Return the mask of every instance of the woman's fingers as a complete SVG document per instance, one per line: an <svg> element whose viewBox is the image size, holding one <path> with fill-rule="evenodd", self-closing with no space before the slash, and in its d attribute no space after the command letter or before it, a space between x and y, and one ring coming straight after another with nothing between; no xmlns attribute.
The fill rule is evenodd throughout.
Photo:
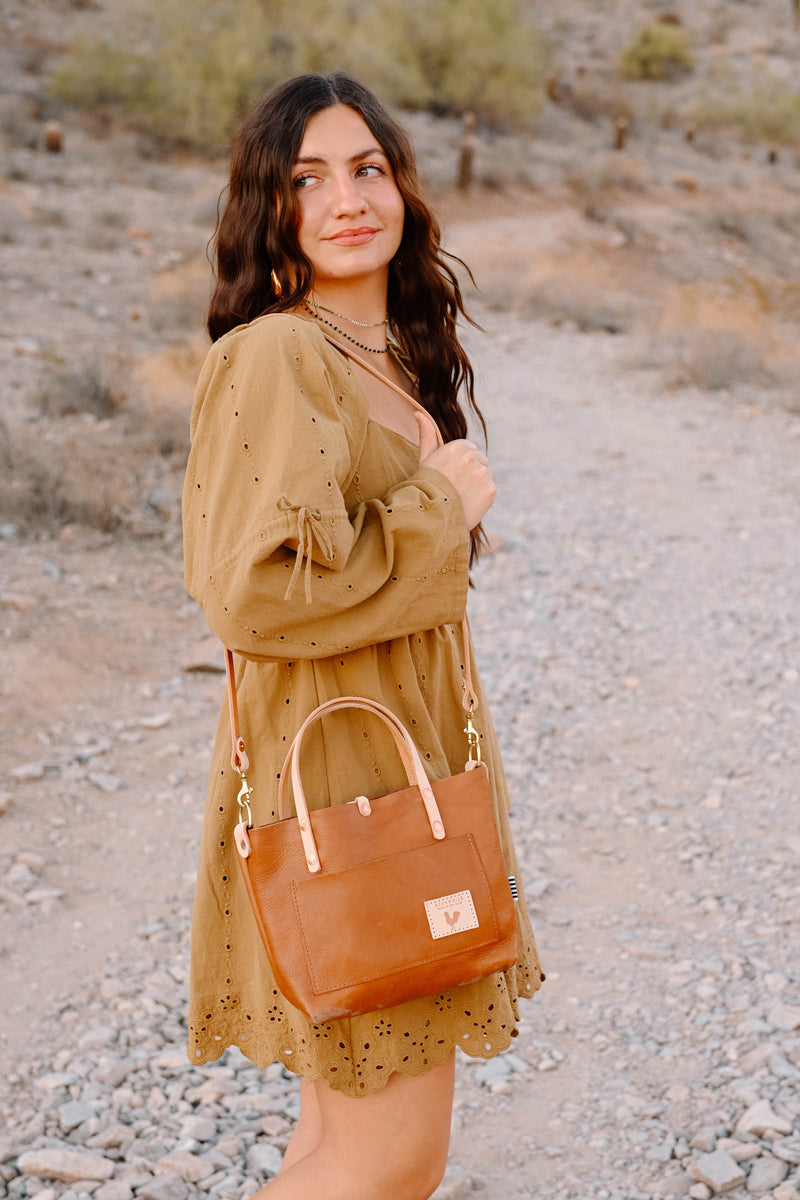
<svg viewBox="0 0 800 1200"><path fill-rule="evenodd" d="M467 525L471 529L478 524L496 497L496 489L488 463L488 457L472 442L466 439L459 439L434 448L431 452L423 455L423 440L425 436L425 425L420 421L421 435L420 464L436 469L448 478L458 493L461 500ZM430 444L426 440L425 449Z"/></svg>

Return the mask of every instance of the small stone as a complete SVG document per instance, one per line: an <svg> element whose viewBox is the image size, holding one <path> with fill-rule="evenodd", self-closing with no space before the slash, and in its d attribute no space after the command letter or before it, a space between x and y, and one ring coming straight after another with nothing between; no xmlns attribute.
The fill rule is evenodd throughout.
<svg viewBox="0 0 800 1200"><path fill-rule="evenodd" d="M711 1189L705 1183L695 1183L690 1188L688 1194L691 1200L710 1200L713 1194Z"/></svg>
<svg viewBox="0 0 800 1200"><path fill-rule="evenodd" d="M507 1080L511 1073L510 1067L505 1063L502 1055L479 1063L475 1070L475 1078L483 1085L488 1087Z"/></svg>
<svg viewBox="0 0 800 1200"><path fill-rule="evenodd" d="M686 1196L692 1183L691 1177L682 1170L672 1170L659 1179L658 1188L658 1195L667 1198L681 1198Z"/></svg>
<svg viewBox="0 0 800 1200"><path fill-rule="evenodd" d="M21 1174L33 1175L40 1178L50 1178L70 1182L85 1180L96 1180L102 1182L109 1179L114 1174L114 1166L112 1162L88 1151L56 1148L45 1148L27 1151L19 1157L18 1166Z"/></svg>
<svg viewBox="0 0 800 1200"><path fill-rule="evenodd" d="M773 1200L800 1200L800 1192L790 1183L784 1183L775 1188L772 1194Z"/></svg>
<svg viewBox="0 0 800 1200"><path fill-rule="evenodd" d="M176 1172L188 1183L196 1183L206 1178L214 1172L214 1166L206 1160L190 1152L174 1150L158 1160L156 1167L156 1176L171 1172Z"/></svg>
<svg viewBox="0 0 800 1200"><path fill-rule="evenodd" d="M56 1200L57 1194L55 1188L44 1187L35 1193L36 1200ZM31 1195L30 1185L29 1185L28 1190Z"/></svg>
<svg viewBox="0 0 800 1200"><path fill-rule="evenodd" d="M783 1182L788 1174L789 1168L788 1164L770 1155L764 1155L753 1164L747 1183L747 1190L752 1193L761 1193L769 1191Z"/></svg>
<svg viewBox="0 0 800 1200"><path fill-rule="evenodd" d="M130 1200L133 1195L133 1189L130 1183L121 1179L112 1179L106 1183L102 1184L94 1194L94 1200Z"/></svg>
<svg viewBox="0 0 800 1200"><path fill-rule="evenodd" d="M187 1185L181 1175L176 1172L170 1172L148 1182L138 1190L137 1196L145 1200L186 1200L188 1193Z"/></svg>
<svg viewBox="0 0 800 1200"><path fill-rule="evenodd" d="M108 772L98 770L89 772L88 778L91 783L100 790L107 794L112 794L117 792L121 785L120 779L116 776Z"/></svg>
<svg viewBox="0 0 800 1200"><path fill-rule="evenodd" d="M94 1109L83 1103L76 1101L71 1101L60 1106L58 1110L60 1128L64 1133L76 1128L93 1117L95 1113Z"/></svg>
<svg viewBox="0 0 800 1200"><path fill-rule="evenodd" d="M8 772L9 776L19 782L30 782L40 780L45 776L45 767L43 763L38 762L25 763L13 768Z"/></svg>
<svg viewBox="0 0 800 1200"><path fill-rule="evenodd" d="M740 1185L746 1178L746 1174L729 1154L724 1151L716 1150L714 1152L701 1156L690 1168L690 1174L695 1180L706 1184L716 1192L727 1192Z"/></svg>
<svg viewBox="0 0 800 1200"><path fill-rule="evenodd" d="M791 1122L777 1115L766 1100L759 1100L748 1108L739 1120L736 1126L737 1132L748 1132L760 1137L768 1130L774 1130L780 1134L789 1134L793 1131Z"/></svg>
<svg viewBox="0 0 800 1200"><path fill-rule="evenodd" d="M689 1144L691 1150L698 1150L704 1153L711 1153L716 1147L716 1138L714 1132L707 1127L698 1131L692 1138Z"/></svg>
<svg viewBox="0 0 800 1200"><path fill-rule="evenodd" d="M771 1008L767 1015L768 1021L775 1027L784 1031L791 1032L800 1029L800 1007L791 1006L779 1003Z"/></svg>
<svg viewBox="0 0 800 1200"><path fill-rule="evenodd" d="M35 607L38 602L34 596L10 592L5 592L0 595L0 606L16 612L26 612Z"/></svg>
<svg viewBox="0 0 800 1200"><path fill-rule="evenodd" d="M34 1086L48 1091L54 1091L71 1086L77 1082L78 1078L74 1073L66 1072L50 1072L38 1077L34 1081Z"/></svg>
<svg viewBox="0 0 800 1200"><path fill-rule="evenodd" d="M214 1138L217 1132L217 1123L212 1119L200 1116L189 1116L181 1123L181 1133L183 1137L190 1137L195 1139L199 1142L205 1142ZM266 1120L275 1118L264 1118Z"/></svg>
<svg viewBox="0 0 800 1200"><path fill-rule="evenodd" d="M194 646L181 662L181 669L185 672L197 672L224 673L225 669L222 649L219 641L215 638L210 637L203 639Z"/></svg>
<svg viewBox="0 0 800 1200"><path fill-rule="evenodd" d="M279 1149L267 1142L256 1142L249 1150L247 1156L247 1169L250 1174L260 1176L274 1177L279 1173L283 1159L283 1155Z"/></svg>
<svg viewBox="0 0 800 1200"><path fill-rule="evenodd" d="M11 808L14 802L14 797L12 793L6 792L0 792L0 816Z"/></svg>
<svg viewBox="0 0 800 1200"><path fill-rule="evenodd" d="M795 1137L774 1142L772 1146L772 1153L783 1160L793 1165L800 1165L800 1137Z"/></svg>
<svg viewBox="0 0 800 1200"><path fill-rule="evenodd" d="M171 723L172 719L172 714L168 712L163 712L140 718L139 725L144 728L152 730L157 730L163 728Z"/></svg>

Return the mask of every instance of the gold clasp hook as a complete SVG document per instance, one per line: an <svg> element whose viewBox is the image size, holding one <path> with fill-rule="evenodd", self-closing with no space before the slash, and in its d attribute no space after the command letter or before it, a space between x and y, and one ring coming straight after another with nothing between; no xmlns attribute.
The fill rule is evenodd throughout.
<svg viewBox="0 0 800 1200"><path fill-rule="evenodd" d="M474 708L470 707L467 714L467 722L464 731L467 737L469 750L468 759L468 763L481 764L480 736L473 723Z"/></svg>
<svg viewBox="0 0 800 1200"><path fill-rule="evenodd" d="M241 821L245 823L248 827L252 827L252 815L250 805L250 799L253 794L253 789L249 784L243 771L239 772L241 784L237 799Z"/></svg>

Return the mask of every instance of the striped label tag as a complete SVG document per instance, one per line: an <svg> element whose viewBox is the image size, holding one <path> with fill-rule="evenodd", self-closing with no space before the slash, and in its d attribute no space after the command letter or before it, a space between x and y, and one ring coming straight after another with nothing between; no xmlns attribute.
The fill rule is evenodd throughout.
<svg viewBox="0 0 800 1200"><path fill-rule="evenodd" d="M432 937L436 939L447 937L478 927L479 923L470 891L467 890L430 900L425 902L425 909Z"/></svg>

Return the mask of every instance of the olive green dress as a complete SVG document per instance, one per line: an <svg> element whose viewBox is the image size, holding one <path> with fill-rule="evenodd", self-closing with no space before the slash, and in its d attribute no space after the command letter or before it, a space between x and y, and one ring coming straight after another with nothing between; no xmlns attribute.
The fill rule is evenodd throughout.
<svg viewBox="0 0 800 1200"><path fill-rule="evenodd" d="M434 780L463 770L467 750L463 732L461 620L467 601L469 542L459 495L439 471L419 468L418 447L370 418L365 393L345 357L327 342L315 322L281 313L234 329L212 346L200 376L191 424L192 445L184 491L185 581L216 635L235 652L242 731L249 755L255 824L275 820L277 782L288 745L303 719L321 702L340 695L366 695L390 707L410 730ZM471 1056L490 1057L508 1047L516 1028L518 996L532 996L542 978L522 890L517 904L520 956L514 968L479 982L363 1016L314 1026L278 992L250 909L233 841L239 780L230 763L230 731L224 706L213 751L193 918L189 1057L198 1064L215 1059L232 1043L261 1067L278 1060L307 1080L323 1078L345 1095L363 1096L381 1087L395 1070L415 1076L443 1061L456 1044ZM368 713L351 710L334 714L312 729L303 750L302 773L310 808L346 801L361 793L376 796L406 785L391 735ZM507 788L488 708L476 675L483 756L489 767L501 840L510 875L518 873L509 831Z"/></svg>

